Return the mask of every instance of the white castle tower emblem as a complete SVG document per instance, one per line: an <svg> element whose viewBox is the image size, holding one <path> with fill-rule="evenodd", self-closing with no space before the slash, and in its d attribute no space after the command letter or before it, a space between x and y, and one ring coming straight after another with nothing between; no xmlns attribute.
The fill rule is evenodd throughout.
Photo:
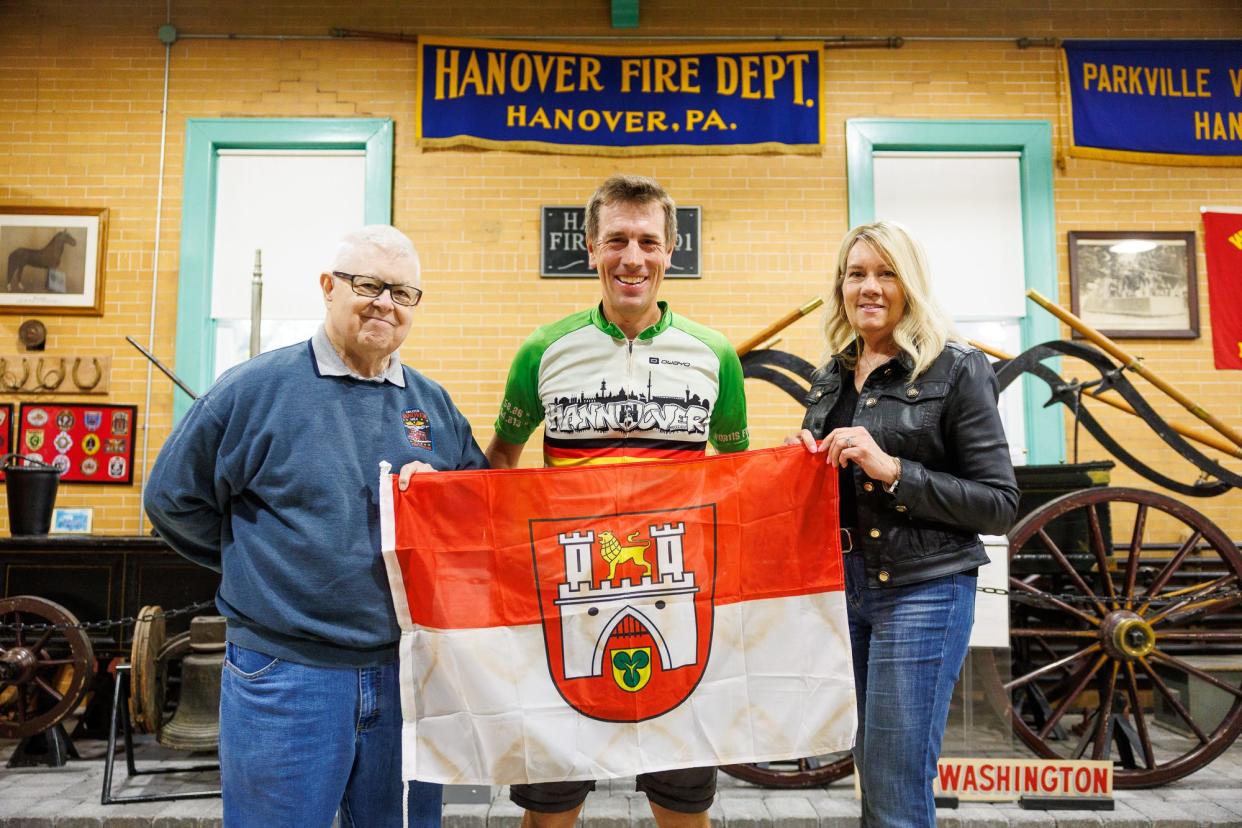
<svg viewBox="0 0 1242 828"><path fill-rule="evenodd" d="M602 675L605 663L605 650L610 634L625 618L630 617L647 629L655 642L662 670L666 671L694 664L697 660L697 623L695 609L695 593L699 592L694 572L684 572L683 545L685 523L649 525L650 537L656 542L656 569L658 579L652 577L650 566L646 566L641 553L630 559L648 571L635 585L630 578L622 578L618 587L608 578L595 587L592 566L595 531L560 533L558 539L565 553L565 580L558 584L558 597L554 602L559 608L563 648L564 676L568 679ZM601 546L606 534L601 532Z"/></svg>

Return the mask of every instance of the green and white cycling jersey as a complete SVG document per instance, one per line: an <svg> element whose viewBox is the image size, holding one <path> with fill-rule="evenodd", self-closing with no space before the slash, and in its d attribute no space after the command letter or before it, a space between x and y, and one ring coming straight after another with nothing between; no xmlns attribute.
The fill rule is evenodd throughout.
<svg viewBox="0 0 1242 828"><path fill-rule="evenodd" d="M735 452L749 447L742 368L733 346L718 332L674 314L660 301L661 319L631 340L605 318L599 305L537 329L520 348L511 365L501 409L495 424L496 435L509 443L523 444L543 420L545 465L558 466L701 457L709 440L718 452Z"/></svg>

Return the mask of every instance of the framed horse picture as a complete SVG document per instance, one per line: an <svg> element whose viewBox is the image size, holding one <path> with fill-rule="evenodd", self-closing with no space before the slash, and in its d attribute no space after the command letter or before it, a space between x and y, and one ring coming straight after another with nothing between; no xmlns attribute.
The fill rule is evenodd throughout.
<svg viewBox="0 0 1242 828"><path fill-rule="evenodd" d="M0 206L0 261L5 269L0 284L0 313L29 314L36 311L62 314L103 315L104 271L109 210L105 208L76 208Z"/></svg>

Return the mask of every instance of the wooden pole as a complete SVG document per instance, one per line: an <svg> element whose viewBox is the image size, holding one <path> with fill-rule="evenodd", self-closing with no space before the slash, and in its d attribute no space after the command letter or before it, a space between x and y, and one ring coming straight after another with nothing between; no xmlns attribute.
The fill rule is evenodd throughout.
<svg viewBox="0 0 1242 828"><path fill-rule="evenodd" d="M1031 299L1109 354L1125 368L1138 374L1228 439L1237 446L1242 447L1242 435L1218 418L1212 415L1182 392L1144 366L1138 358L1129 354L1114 342L1073 314L1043 296L1037 290L1029 289L1025 295Z"/></svg>
<svg viewBox="0 0 1242 828"><path fill-rule="evenodd" d="M1168 423L1170 428L1184 437L1242 460L1242 449L1234 446L1213 434L1189 428L1173 423ZM1101 391L1085 390L1086 395L1119 410L1137 417L1142 417L1133 407L1123 400L1115 399L1110 396L1104 396ZM968 343L989 355L1001 360L1011 360L1014 356L973 340Z"/></svg>
<svg viewBox="0 0 1242 828"><path fill-rule="evenodd" d="M818 296L802 306L791 311L771 325L742 343L736 350L739 357L744 355L770 339L782 330L816 309L823 304L823 298Z"/></svg>

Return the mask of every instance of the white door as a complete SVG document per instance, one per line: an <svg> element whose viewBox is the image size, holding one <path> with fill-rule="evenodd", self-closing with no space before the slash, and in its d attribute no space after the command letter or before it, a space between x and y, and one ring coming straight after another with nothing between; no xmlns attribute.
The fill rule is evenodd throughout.
<svg viewBox="0 0 1242 828"><path fill-rule="evenodd" d="M324 311L317 276L331 264L340 235L365 223L365 151L219 150L218 157L211 314L214 333L214 378L249 357L252 285L256 249L261 250L263 280L260 349L266 351L308 339L323 319Z"/></svg>
<svg viewBox="0 0 1242 828"><path fill-rule="evenodd" d="M1021 323L1025 313L1025 275L1022 221L1022 195L1018 152L929 152L875 151L874 156L875 218L898 221L921 242L928 256L932 284L939 301L952 316L960 335L1014 355L1022 352ZM1014 464L1025 464L1027 452L1022 383L1014 383L1001 395L1001 412Z"/></svg>

